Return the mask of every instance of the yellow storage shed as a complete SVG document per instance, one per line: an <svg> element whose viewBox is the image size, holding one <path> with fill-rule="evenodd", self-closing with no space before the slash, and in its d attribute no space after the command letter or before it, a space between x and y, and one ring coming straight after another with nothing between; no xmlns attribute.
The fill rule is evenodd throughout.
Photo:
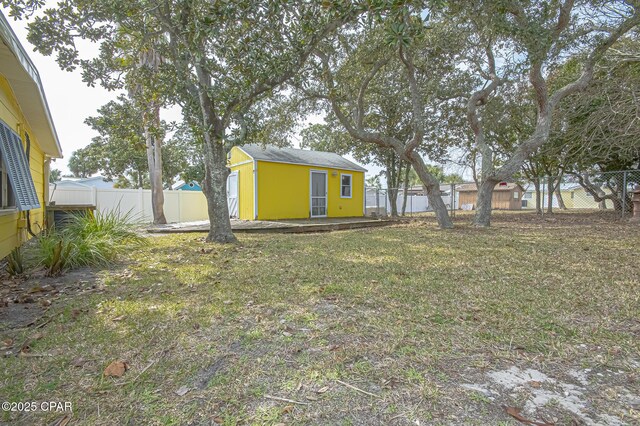
<svg viewBox="0 0 640 426"><path fill-rule="evenodd" d="M335 153L250 144L233 147L229 156L229 166L231 173L228 179L228 191L230 215L243 220L263 220L348 217L364 217L364 175L367 170Z"/></svg>
<svg viewBox="0 0 640 426"><path fill-rule="evenodd" d="M48 189L49 162L53 158L61 158L61 150L48 107L38 72L3 15L0 12L0 260L8 255L12 249L18 246L32 235L37 235L44 227L45 218L44 211Z"/></svg>

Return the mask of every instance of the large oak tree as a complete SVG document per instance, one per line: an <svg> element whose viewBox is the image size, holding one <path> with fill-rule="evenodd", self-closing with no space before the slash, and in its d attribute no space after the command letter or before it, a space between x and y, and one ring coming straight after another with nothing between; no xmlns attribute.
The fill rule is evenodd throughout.
<svg viewBox="0 0 640 426"><path fill-rule="evenodd" d="M136 63L127 64L121 53L125 42L127 52L135 51L144 52L152 38L155 52L164 59L157 69L158 78L167 84L161 88L171 101L181 105L186 121L190 123L197 139L202 142L204 169L203 190L207 198L210 225L207 241L230 242L236 241L230 224L226 193L227 153L232 146L242 141L246 130L244 117L253 105L296 74L313 52L319 42L338 28L347 20L356 16L362 8L349 2L332 3L297 1L290 2L241 0L225 2L201 0L62 0L53 8L46 8L30 23L30 41L44 54L56 53L61 68L72 70L79 66L90 85L96 80L111 82L119 80L118 66L145 70ZM24 16L43 6L39 0L4 0L2 4L11 6L13 15ZM100 44L100 54L94 58L86 59L81 56L76 43L77 38Z"/></svg>

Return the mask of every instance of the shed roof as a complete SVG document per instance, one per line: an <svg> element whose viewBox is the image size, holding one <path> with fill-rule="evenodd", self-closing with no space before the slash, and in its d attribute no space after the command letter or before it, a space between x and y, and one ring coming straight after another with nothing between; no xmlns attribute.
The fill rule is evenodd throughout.
<svg viewBox="0 0 640 426"><path fill-rule="evenodd" d="M16 98L40 146L47 155L56 158L62 157L62 152L54 124L49 109L38 71L2 13L0 11L0 71L9 82Z"/></svg>
<svg viewBox="0 0 640 426"><path fill-rule="evenodd" d="M516 189L522 190L523 188L517 183L513 183L501 182L494 187L494 191L510 191ZM470 184L457 185L456 190L460 192L477 192L477 187L475 183L468 183Z"/></svg>
<svg viewBox="0 0 640 426"><path fill-rule="evenodd" d="M350 161L335 153L291 148L281 148L267 145L263 146L256 144L249 144L238 147L255 160L283 163L306 165L365 172L368 171L366 169L351 161Z"/></svg>

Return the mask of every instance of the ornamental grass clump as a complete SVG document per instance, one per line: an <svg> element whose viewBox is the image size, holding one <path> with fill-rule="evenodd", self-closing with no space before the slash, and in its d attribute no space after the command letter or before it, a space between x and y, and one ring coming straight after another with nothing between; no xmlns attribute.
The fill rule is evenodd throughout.
<svg viewBox="0 0 640 426"><path fill-rule="evenodd" d="M135 232L135 223L131 223L130 214L120 215L116 211L107 213L85 214L74 214L61 230L53 230L38 239L38 255L39 263L46 267L48 275L57 275L66 270L84 266L103 266L107 265L130 248L141 243L144 239Z"/></svg>

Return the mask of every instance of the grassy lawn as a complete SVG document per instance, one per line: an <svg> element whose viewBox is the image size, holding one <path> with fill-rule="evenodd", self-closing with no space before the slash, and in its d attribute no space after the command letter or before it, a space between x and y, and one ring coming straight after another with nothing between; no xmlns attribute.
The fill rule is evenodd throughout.
<svg viewBox="0 0 640 426"><path fill-rule="evenodd" d="M44 328L6 331L2 337L22 341L37 332L42 334L31 344L30 356L3 357L0 373L0 396L9 401L72 401L72 424L478 424L518 424L502 407L530 407L525 417L557 424L616 424L640 423L640 347L640 226L589 217L557 214L549 220L523 215L497 216L492 229L473 229L461 218L455 230L439 231L429 218L389 227L319 234L239 235L239 245L221 246L205 244L199 234L152 237L121 264L95 274L99 290L80 296L60 297L49 311L57 313ZM0 420L12 424L47 424L61 417L62 413L4 413ZM490 380L512 369L537 371L545 376L513 388ZM114 360L125 360L130 368L122 378L103 377L103 370ZM574 411L559 396L579 392L580 407Z"/></svg>

